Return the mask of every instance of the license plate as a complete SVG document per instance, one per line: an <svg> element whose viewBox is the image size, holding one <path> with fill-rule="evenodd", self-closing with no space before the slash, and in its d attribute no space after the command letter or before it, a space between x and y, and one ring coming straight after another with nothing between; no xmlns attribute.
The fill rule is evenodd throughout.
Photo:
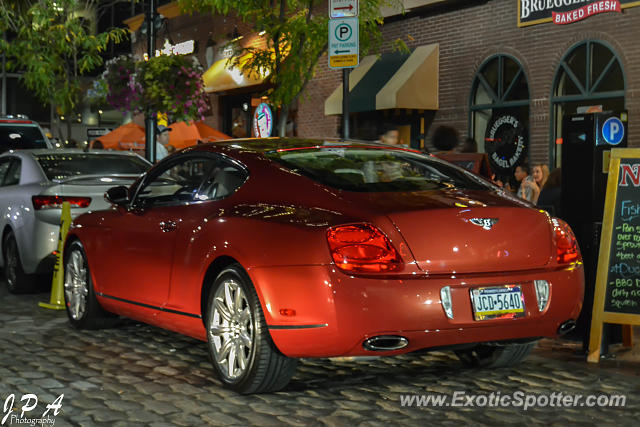
<svg viewBox="0 0 640 427"><path fill-rule="evenodd" d="M484 320L500 318L513 318L524 317L525 313L522 292L520 286L514 285L506 285L502 286L477 288L471 289L471 297L475 320Z"/></svg>

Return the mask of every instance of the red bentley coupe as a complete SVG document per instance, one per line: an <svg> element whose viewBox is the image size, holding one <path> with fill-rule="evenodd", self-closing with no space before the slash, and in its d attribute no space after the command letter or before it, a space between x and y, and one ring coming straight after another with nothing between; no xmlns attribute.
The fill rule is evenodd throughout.
<svg viewBox="0 0 640 427"><path fill-rule="evenodd" d="M114 187L105 194L113 208L82 215L74 221L65 245L65 299L71 324L78 328L97 328L109 324L113 316L122 315L206 341L216 371L227 386L245 394L283 389L293 374L298 357L393 355L433 348L450 347L468 364L498 367L522 361L540 337L556 337L572 328L581 308L584 283L581 256L575 238L566 223L511 196L481 178L444 161L410 150L357 142L269 139L198 145L166 158L129 187Z"/></svg>

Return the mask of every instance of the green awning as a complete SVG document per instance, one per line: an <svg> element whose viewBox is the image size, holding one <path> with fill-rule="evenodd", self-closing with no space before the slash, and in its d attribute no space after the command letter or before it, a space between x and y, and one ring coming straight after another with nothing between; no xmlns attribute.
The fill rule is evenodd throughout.
<svg viewBox="0 0 640 427"><path fill-rule="evenodd" d="M384 54L380 56L366 56L361 62L350 74L349 83L350 88L349 109L351 113L399 108L438 110L438 44L419 46L411 54L393 53ZM342 114L342 84L325 100L325 115Z"/></svg>

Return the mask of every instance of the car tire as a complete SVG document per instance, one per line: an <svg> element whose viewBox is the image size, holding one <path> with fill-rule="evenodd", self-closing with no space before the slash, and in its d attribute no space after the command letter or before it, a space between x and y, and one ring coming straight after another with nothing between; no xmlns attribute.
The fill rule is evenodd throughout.
<svg viewBox="0 0 640 427"><path fill-rule="evenodd" d="M5 280L7 285L8 291L13 294L21 294L35 291L36 276L31 274L26 274L23 268L16 239L13 232L9 232L6 236L3 243L4 265Z"/></svg>
<svg viewBox="0 0 640 427"><path fill-rule="evenodd" d="M64 265L64 288L65 306L69 320L72 326L78 329L98 329L113 326L116 316L106 311L102 308L97 300L85 252L82 245L79 241L75 241L65 250Z"/></svg>
<svg viewBox="0 0 640 427"><path fill-rule="evenodd" d="M297 359L289 358L280 353L274 344L268 330L258 296L249 277L239 264L234 264L222 271L214 281L209 293L207 302L206 327L209 354L216 373L226 387L243 394L270 392L281 390L288 384L296 368Z"/></svg>
<svg viewBox="0 0 640 427"><path fill-rule="evenodd" d="M496 368L513 366L520 363L528 356L535 346L536 342L502 344L498 345L480 344L470 349L460 350L454 352L465 366L477 368Z"/></svg>

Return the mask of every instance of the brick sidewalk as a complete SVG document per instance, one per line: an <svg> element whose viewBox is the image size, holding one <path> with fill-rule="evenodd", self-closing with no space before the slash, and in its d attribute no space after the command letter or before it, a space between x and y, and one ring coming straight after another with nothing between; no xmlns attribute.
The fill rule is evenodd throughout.
<svg viewBox="0 0 640 427"><path fill-rule="evenodd" d="M500 425L508 423L561 425L574 423L634 425L640 417L640 379L637 366L634 375L610 361L591 366L562 349L562 342L546 340L525 363L513 368L494 370L464 370L452 353L444 352L354 361L334 361L326 359L302 360L290 385L282 393L242 396L224 389L213 373L204 344L196 340L142 324L128 321L118 328L96 331L77 331L68 326L66 314L37 308L37 301L49 299L47 294L16 296L6 294L4 283L0 283L0 347L0 410L9 394L15 394L18 408L21 394L32 393L38 395L39 405L30 417L41 415L46 405L63 393L62 411L56 418L55 426L124 426L281 425L376 426L430 424L439 425ZM504 395L519 391L538 394L557 392L565 394L627 394L627 405L623 408L599 407L535 408L491 407L401 406L400 399L405 395L439 394L451 397L457 392L487 394L498 391Z"/></svg>

